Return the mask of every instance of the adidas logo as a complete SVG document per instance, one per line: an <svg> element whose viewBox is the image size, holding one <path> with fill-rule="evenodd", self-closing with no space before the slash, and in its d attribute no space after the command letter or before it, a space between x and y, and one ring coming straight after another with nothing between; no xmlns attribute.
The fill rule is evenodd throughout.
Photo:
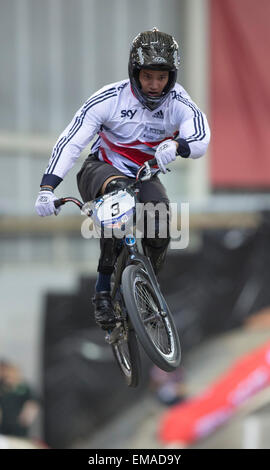
<svg viewBox="0 0 270 470"><path fill-rule="evenodd" d="M162 110L159 111L153 114L153 117L156 118L163 119L164 117Z"/></svg>

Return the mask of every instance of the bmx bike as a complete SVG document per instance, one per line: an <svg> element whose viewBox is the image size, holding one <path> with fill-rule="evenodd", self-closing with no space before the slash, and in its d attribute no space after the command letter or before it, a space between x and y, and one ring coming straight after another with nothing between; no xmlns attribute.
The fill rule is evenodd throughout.
<svg viewBox="0 0 270 470"><path fill-rule="evenodd" d="M117 258L114 269L111 294L116 321L116 325L113 329L106 332L105 340L112 348L114 356L127 385L134 388L139 384L141 365L138 342L155 365L168 372L175 370L179 366L181 359L181 348L178 332L171 313L161 290L149 257L140 252L134 232L134 220L136 220L136 207L139 181L145 181L151 179L151 166L155 164L157 160L153 159L140 166L135 181L128 183L125 189L116 190L98 197L92 201L84 203L73 197L66 197L55 200L55 208L72 201L81 209L82 213L92 219L96 228L104 235L106 231L111 230L110 235L117 238Z"/></svg>

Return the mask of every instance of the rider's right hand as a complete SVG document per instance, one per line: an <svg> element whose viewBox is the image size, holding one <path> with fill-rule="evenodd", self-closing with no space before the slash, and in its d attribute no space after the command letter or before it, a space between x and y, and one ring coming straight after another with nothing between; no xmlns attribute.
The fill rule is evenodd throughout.
<svg viewBox="0 0 270 470"><path fill-rule="evenodd" d="M36 200L35 207L36 211L39 216L48 216L53 214L58 215L61 209L61 207L60 207L56 209L54 205L54 202L57 198L54 194L52 189L47 188L41 189Z"/></svg>

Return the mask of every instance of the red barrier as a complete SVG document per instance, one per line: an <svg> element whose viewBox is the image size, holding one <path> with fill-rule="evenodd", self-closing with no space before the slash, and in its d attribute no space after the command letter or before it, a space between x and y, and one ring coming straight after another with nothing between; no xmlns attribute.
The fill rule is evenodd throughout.
<svg viewBox="0 0 270 470"><path fill-rule="evenodd" d="M181 404L172 407L166 412L161 421L159 432L159 437L162 442L166 444L173 442L180 442L186 444L196 441L200 438L205 437L230 418L242 404L246 402L250 397L265 387L270 384L270 340L265 345L257 349L239 360L220 378L215 382L202 394Z"/></svg>
<svg viewBox="0 0 270 470"><path fill-rule="evenodd" d="M270 10L270 0L210 0L210 7L210 82L211 146L211 183L214 188L254 188L270 186L270 163L269 154L270 138L269 129L270 107L270 69L269 64L270 30L269 26Z"/></svg>

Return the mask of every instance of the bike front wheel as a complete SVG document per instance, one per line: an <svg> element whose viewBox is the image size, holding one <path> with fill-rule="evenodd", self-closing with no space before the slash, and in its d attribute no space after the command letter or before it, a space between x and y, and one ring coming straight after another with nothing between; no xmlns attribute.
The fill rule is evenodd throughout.
<svg viewBox="0 0 270 470"><path fill-rule="evenodd" d="M152 361L160 368L169 372L174 370L179 366L181 359L181 350L179 336L174 321L167 304L158 287L151 279L147 272L139 265L130 265L125 268L122 277L122 285L123 295L128 314L143 348Z"/></svg>

